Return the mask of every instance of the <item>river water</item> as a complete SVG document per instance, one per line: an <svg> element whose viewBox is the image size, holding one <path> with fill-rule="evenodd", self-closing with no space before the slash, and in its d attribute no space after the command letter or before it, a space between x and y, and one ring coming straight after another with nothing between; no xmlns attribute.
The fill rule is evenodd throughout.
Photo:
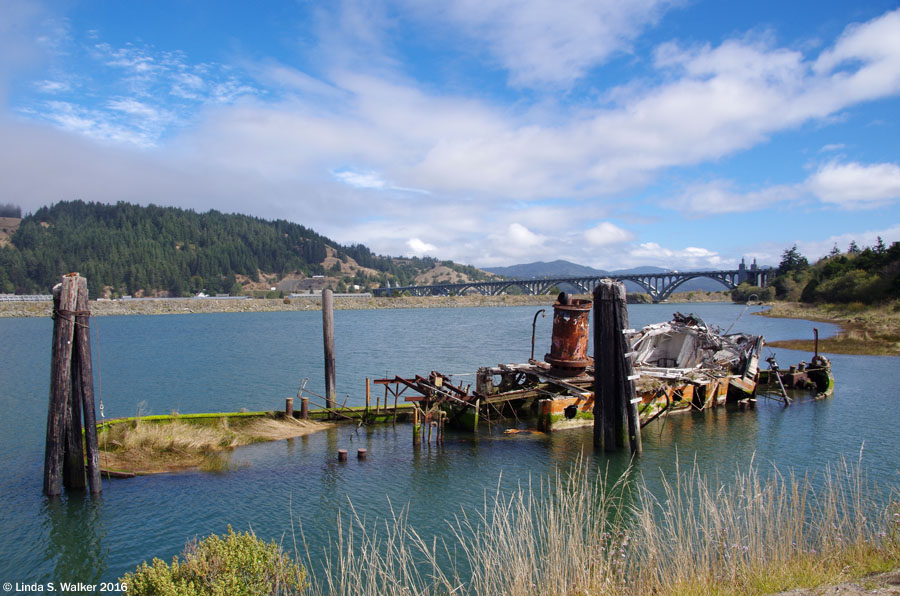
<svg viewBox="0 0 900 596"><path fill-rule="evenodd" d="M628 465L628 454L611 456L592 452L590 428L539 435L504 435L496 428L475 435L449 432L444 445L413 450L409 425L357 429L345 426L297 439L242 447L232 453L230 470L214 474L194 472L104 481L102 498L92 499L76 494L51 502L41 495L52 325L50 319L0 319L0 456L0 582L111 581L153 556L169 560L193 537L225 532L227 525L291 544L291 517L300 522L315 558L327 543L339 512L347 512L349 503L369 520L386 517L389 507L409 506L410 523L424 536L445 533L446 521L462 508L478 506L489 495L570 465L583 453L588 464L620 471ZM321 315L318 311L94 318L95 390L103 403L105 418L142 414L279 409L306 376L311 390L323 393ZM706 470L746 469L751 461L813 474L842 456L861 458L871 480L896 487L900 465L900 434L896 429L898 358L833 355L837 386L832 400L796 403L790 409L762 399L756 411L740 412L729 409L675 416L644 429L644 453L633 466L648 479L671 474L678 463L697 461ZM336 311L337 394L350 405L361 405L366 377L425 374L434 369L454 376L472 372L479 366L528 360L534 307ZM632 328L669 319L674 309L693 313L724 329L736 322L734 330L764 335L769 340L811 337L814 325L827 337L837 329L827 324L753 316L742 307L729 304L633 305L629 309ZM537 357L548 351L552 318L537 320ZM357 449L367 447L369 459L338 464L335 455L337 448ZM811 358L809 354L777 349L782 366Z"/></svg>

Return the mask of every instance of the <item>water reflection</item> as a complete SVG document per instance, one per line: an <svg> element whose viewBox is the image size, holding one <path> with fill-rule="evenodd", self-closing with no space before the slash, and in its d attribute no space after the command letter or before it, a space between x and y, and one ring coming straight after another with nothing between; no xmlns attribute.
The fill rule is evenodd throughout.
<svg viewBox="0 0 900 596"><path fill-rule="evenodd" d="M103 498L73 491L63 499L46 500L43 510L43 527L48 537L44 554L44 560L53 565L54 573L42 581L65 582L81 582L91 584L98 584L103 576L106 566L107 547L105 545L106 531L103 516Z"/></svg>

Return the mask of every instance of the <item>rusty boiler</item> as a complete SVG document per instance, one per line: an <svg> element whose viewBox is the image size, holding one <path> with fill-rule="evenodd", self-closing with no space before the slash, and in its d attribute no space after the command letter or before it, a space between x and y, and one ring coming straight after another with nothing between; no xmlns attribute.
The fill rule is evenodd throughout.
<svg viewBox="0 0 900 596"><path fill-rule="evenodd" d="M553 372L560 376L576 376L583 373L592 360L587 354L590 331L589 315L592 308L592 300L573 299L564 292L559 295L554 306L554 312L551 347L550 353L545 355L544 360L551 365Z"/></svg>

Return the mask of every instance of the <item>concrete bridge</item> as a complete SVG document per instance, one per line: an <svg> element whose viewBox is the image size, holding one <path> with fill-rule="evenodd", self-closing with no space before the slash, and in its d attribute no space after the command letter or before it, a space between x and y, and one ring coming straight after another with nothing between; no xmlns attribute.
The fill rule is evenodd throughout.
<svg viewBox="0 0 900 596"><path fill-rule="evenodd" d="M477 281L461 283L379 288L372 291L375 296L389 296L405 292L415 296L442 296L477 292L483 295L500 295L511 287L517 287L531 295L549 293L551 289L563 283L571 284L584 293L591 293L602 278L634 282L646 291L654 302L664 301L680 286L689 280L704 277L718 281L727 289L734 289L741 283L746 281L753 285L764 287L768 283L770 275L774 276L774 269L759 269L755 262L748 268L743 261L737 270L700 271L681 272L677 271L659 273L618 275L610 274L591 276L523 279L508 279L496 281Z"/></svg>

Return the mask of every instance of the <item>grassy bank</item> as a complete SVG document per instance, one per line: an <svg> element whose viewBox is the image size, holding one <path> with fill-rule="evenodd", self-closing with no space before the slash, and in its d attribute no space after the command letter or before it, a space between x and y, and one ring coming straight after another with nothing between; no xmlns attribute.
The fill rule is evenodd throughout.
<svg viewBox="0 0 900 596"><path fill-rule="evenodd" d="M765 316L785 318L798 318L837 324L843 330L835 337L819 340L819 350L825 352L847 354L900 356L900 299L889 303L877 306L868 306L858 303L830 305L810 305L792 302L788 303L777 302L768 310L759 314ZM770 342L772 346L813 352L813 339Z"/></svg>
<svg viewBox="0 0 900 596"><path fill-rule="evenodd" d="M100 463L104 470L142 474L163 473L196 468L213 471L227 467L226 452L236 447L257 442L280 440L309 434L332 426L327 423L282 418L266 413L215 414L155 416L105 422L99 429Z"/></svg>

